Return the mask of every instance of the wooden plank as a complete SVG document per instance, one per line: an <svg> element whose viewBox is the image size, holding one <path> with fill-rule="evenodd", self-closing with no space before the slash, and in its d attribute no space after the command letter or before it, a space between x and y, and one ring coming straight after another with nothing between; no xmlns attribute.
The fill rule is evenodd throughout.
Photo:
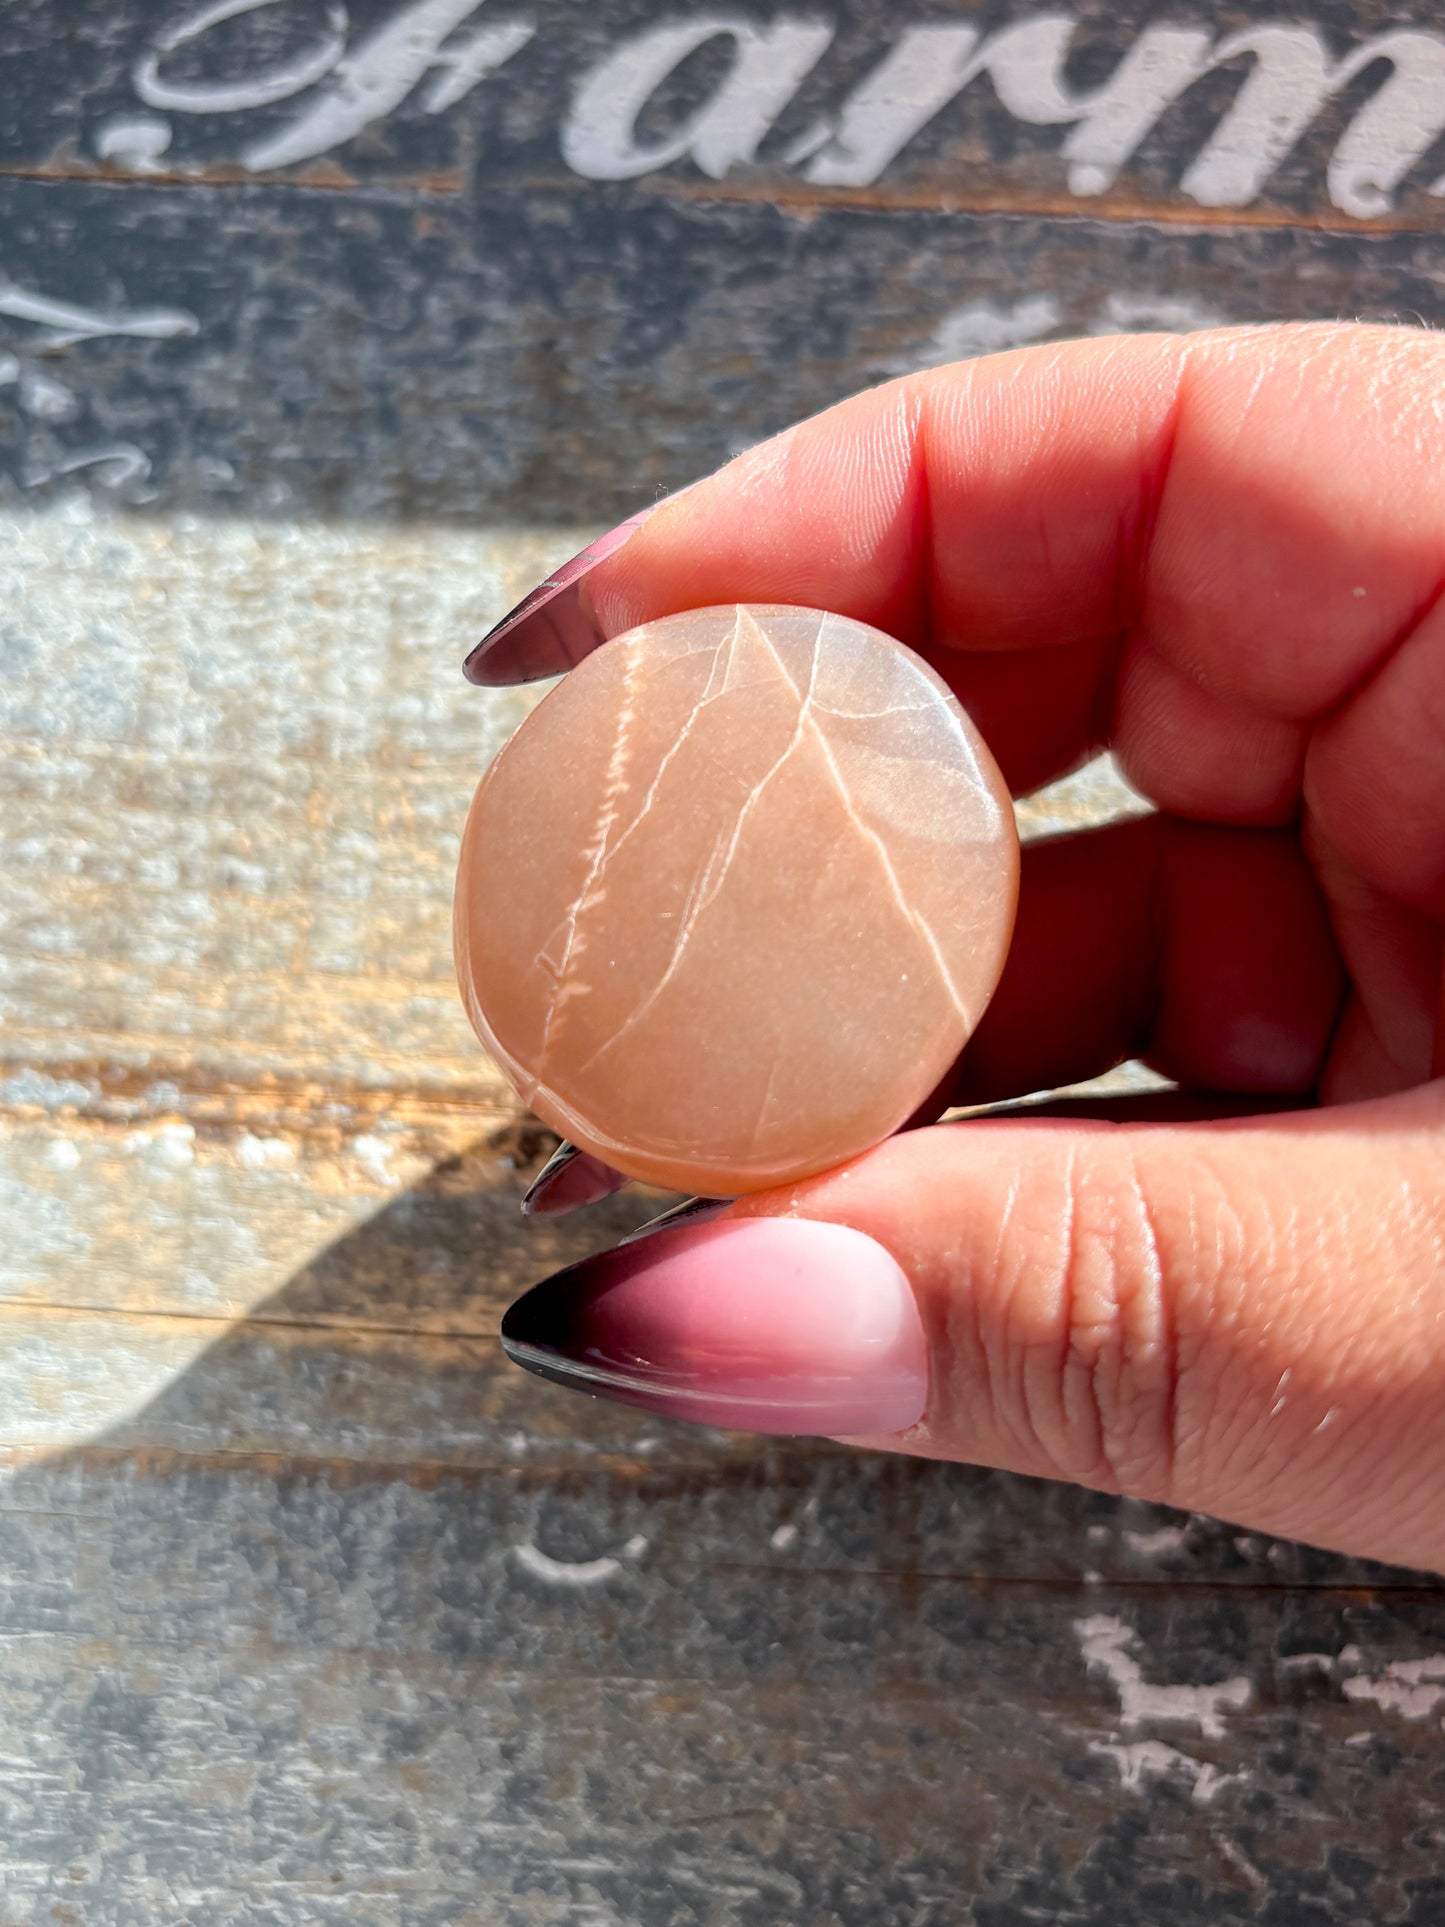
<svg viewBox="0 0 1445 1927"><path fill-rule="evenodd" d="M1396 7L1323 0L1283 22L1261 7L1182 19L1147 0L1085 0L1041 15L1013 6L881 9L873 0L832 0L825 10L691 7L678 18L619 0L599 6L542 0L497 16L476 0L359 0L338 20L307 9L179 7L160 19L139 0L82 0L62 37L50 32L43 0L20 0L6 20L17 107L0 136L0 165L23 177L233 186L260 177L336 194L371 185L445 201L544 179L574 190L613 180L698 183L820 204L831 191L867 205L1101 211L1106 217L1440 227L1439 142L1445 119L1434 99L1445 43L1428 0Z"/></svg>
<svg viewBox="0 0 1445 1927"><path fill-rule="evenodd" d="M961 6L918 18L854 0L772 22L696 9L678 25L616 0L600 8L543 0L505 22L462 0L372 0L337 28L303 8L181 10L163 25L133 0L84 0L60 37L36 0L7 8L5 53L16 109L0 131L0 230L7 243L0 334L0 489L45 500L86 481L130 505L440 519L614 520L844 391L921 364L1012 342L1147 326L1335 315L1440 320L1434 236L1445 219L1435 77L1445 51L1434 10L1320 3L1312 18L1285 24L1243 14L1213 28L1177 22L1143 0L1045 13ZM931 118L920 104L949 64L932 31L974 75ZM791 86L766 34L820 50ZM306 126L314 152L286 166L267 158Z"/></svg>
<svg viewBox="0 0 1445 1927"><path fill-rule="evenodd" d="M449 965L449 899L460 821L484 763L530 704L524 695L470 697L455 666L469 639L576 539L367 532L147 525L124 531L57 516L8 524L0 564L0 600L21 627L0 703L0 818L8 824L3 978L6 1056L51 1076L100 1086L116 1069L194 1084L196 1071L246 1084L264 1077L412 1091L494 1108L507 1094L461 1019Z"/></svg>
<svg viewBox="0 0 1445 1927"><path fill-rule="evenodd" d="M193 331L141 342L116 334L47 349L51 329L11 320L0 336L21 376L1 393L0 492L45 501L74 492L77 476L136 508L426 518L468 528L489 521L610 522L719 465L739 448L871 381L982 349L1071 334L1286 318L1441 319L1434 242L1413 234L1327 235L1288 229L1191 230L1080 219L792 207L652 192L529 190L426 211L379 191L337 198L248 186L217 196L201 190L0 182L0 226L15 281L70 302L188 315ZM552 237L561 284L533 245L539 232Z"/></svg>
<svg viewBox="0 0 1445 1927"><path fill-rule="evenodd" d="M1434 1722L1399 1676L1439 1652L1439 1600L1304 1588L1229 1593L1158 1582L1073 1589L868 1568L864 1530L840 1567L836 1534L804 1511L786 1550L761 1520L714 1515L700 1542L648 1511L638 1540L614 1536L640 1514L604 1516L555 1482L408 1487L210 1473L123 1480L65 1463L9 1476L0 1521L5 1570L0 1665L14 1890L77 1906L80 1920L634 1921L909 1920L1111 1919L1140 1892L1185 1924L1266 1918L1429 1918L1437 1886ZM954 1522L1040 1490L965 1474L948 1497ZM716 1507L717 1482L694 1491L694 1522ZM1361 1805L1378 1814L1367 1840L1354 1817ZM873 1536L894 1530L880 1504Z"/></svg>

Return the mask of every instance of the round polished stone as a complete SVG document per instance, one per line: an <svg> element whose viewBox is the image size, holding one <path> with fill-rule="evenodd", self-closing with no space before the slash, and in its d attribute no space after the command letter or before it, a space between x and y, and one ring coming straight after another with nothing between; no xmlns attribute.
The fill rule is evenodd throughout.
<svg viewBox="0 0 1445 1927"><path fill-rule="evenodd" d="M936 1086L974 1029L1000 975L1013 924L1019 853L1009 793L976 729L941 679L913 653L876 629L837 615L794 607L742 606L690 611L638 627L590 654L538 705L481 779L463 838L454 922L458 979L474 1028L535 1113L567 1138L636 1178L720 1196L752 1191L828 1168L897 1130Z"/></svg>

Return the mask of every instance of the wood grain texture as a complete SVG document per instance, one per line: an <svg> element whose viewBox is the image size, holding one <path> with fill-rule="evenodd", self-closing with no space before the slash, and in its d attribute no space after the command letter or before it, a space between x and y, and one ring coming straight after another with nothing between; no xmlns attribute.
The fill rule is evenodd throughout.
<svg viewBox="0 0 1445 1927"><path fill-rule="evenodd" d="M918 365L1071 333L1308 315L1440 320L1441 143L1428 137L1370 215L1351 212L1350 138L1395 69L1337 65L1395 32L1406 78L1445 53L1435 8L1322 0L1271 53L1214 54L1273 14L1084 0L1059 10L1068 60L983 72L869 180L831 184L816 161L879 64L920 24L975 31L982 46L1045 17L1016 4L733 11L734 54L780 21L826 27L827 45L743 158L720 167L705 140L611 181L577 127L584 84L702 7L353 0L344 25L302 0L193 28L201 9L112 0L0 7L0 1864L0 1927L956 1927L1025 1923L1438 1927L1445 1606L1440 1583L1059 1486L669 1425L574 1398L506 1368L493 1341L500 1308L532 1278L618 1237L666 1201L627 1193L573 1223L524 1223L515 1207L552 1140L524 1117L470 1038L450 981L450 874L470 789L532 697L468 690L456 664L483 627L593 531L837 395ZM1068 147L1130 49L1173 31L1201 34L1200 72L1145 126L1106 189L1083 194ZM727 34L711 33L611 139L666 145L730 85ZM1217 137L1256 73L1275 74L1299 138L1261 174L1248 136ZM1031 835L1139 807L1104 766L1022 808ZM1223 152L1246 185L1207 205L1198 168ZM532 34L472 86L465 67L511 26ZM415 72L375 49L402 23L427 53ZM1403 109L1369 152L1377 174L1409 147ZM374 112L347 131L343 80L363 72ZM309 156L269 165L278 141L325 122ZM212 103L157 107L157 76ZM278 75L270 103L216 104ZM293 80L332 34L334 66Z"/></svg>

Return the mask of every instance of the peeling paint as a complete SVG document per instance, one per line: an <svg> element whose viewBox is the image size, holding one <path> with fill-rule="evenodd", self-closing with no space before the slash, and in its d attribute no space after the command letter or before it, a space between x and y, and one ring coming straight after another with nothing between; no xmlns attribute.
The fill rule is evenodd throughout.
<svg viewBox="0 0 1445 1927"><path fill-rule="evenodd" d="M634 1536L625 1546L620 1557L605 1556L585 1561L569 1561L556 1559L543 1552L531 1542L524 1542L511 1548L513 1558L525 1571L549 1585L570 1589L586 1589L604 1584L624 1572L624 1561L637 1559L646 1548L647 1540L642 1536Z"/></svg>
<svg viewBox="0 0 1445 1927"><path fill-rule="evenodd" d="M1416 1659L1390 1661L1378 1675L1362 1674L1347 1676L1341 1681L1341 1689L1346 1699L1356 1702L1367 1701L1411 1721L1426 1720L1445 1704L1445 1652Z"/></svg>
<svg viewBox="0 0 1445 1927"><path fill-rule="evenodd" d="M1194 1725L1205 1737L1223 1738L1226 1712L1242 1710L1253 1698L1252 1683L1242 1675L1212 1685L1158 1684L1146 1681L1135 1650L1141 1643L1136 1632L1123 1620L1101 1613L1074 1622L1087 1668L1103 1672L1118 1693L1122 1725L1126 1728L1153 1723Z"/></svg>
<svg viewBox="0 0 1445 1927"><path fill-rule="evenodd" d="M1168 1744L1155 1740L1132 1742L1098 1741L1091 1743L1090 1752L1111 1759L1118 1769L1121 1786L1128 1792L1142 1792L1150 1779L1181 1777L1190 1783L1192 1799L1198 1804L1211 1804L1225 1788L1248 1782L1248 1774L1222 1772Z"/></svg>

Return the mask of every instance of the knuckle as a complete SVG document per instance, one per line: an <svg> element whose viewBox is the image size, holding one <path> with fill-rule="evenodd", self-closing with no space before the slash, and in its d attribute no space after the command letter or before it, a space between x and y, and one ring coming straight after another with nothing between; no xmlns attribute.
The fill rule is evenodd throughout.
<svg viewBox="0 0 1445 1927"><path fill-rule="evenodd" d="M1059 1244L1051 1330L1033 1347L1022 1377L1027 1426L1059 1476L1102 1489L1168 1501L1173 1491L1177 1436L1179 1350L1158 1209L1130 1157L1112 1157L1072 1163L1066 1187L1066 1226Z"/></svg>

